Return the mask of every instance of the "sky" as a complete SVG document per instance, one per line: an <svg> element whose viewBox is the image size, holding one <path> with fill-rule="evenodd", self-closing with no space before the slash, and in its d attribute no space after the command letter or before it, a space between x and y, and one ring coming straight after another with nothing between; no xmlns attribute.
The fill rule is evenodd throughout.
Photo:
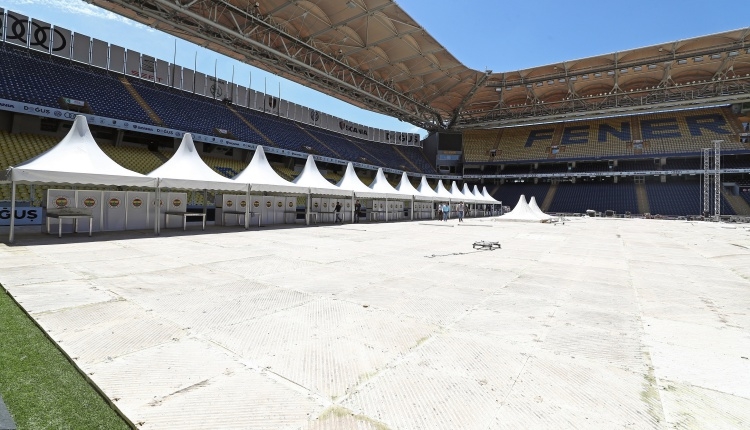
<svg viewBox="0 0 750 430"><path fill-rule="evenodd" d="M750 27L745 0L714 0L710 2L662 0L634 0L611 2L580 0L573 2L541 0L529 1L489 0L397 0L397 4L461 62L472 69L505 72L604 54L742 28ZM358 108L316 91L137 23L80 0L0 0L1 7L167 61L172 62L176 52L176 64L193 69L197 52L199 71L212 75L217 62L219 79L230 80L234 69L235 82L258 91L278 92L281 85L281 98L325 112L352 122L383 129L421 134L422 138L426 137L426 131L396 119Z"/></svg>

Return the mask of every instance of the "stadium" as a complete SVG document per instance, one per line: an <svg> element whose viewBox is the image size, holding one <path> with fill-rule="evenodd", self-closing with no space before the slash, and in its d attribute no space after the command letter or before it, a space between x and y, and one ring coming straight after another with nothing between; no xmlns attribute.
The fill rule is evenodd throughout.
<svg viewBox="0 0 750 430"><path fill-rule="evenodd" d="M750 307L750 107L750 29L746 28L515 71L474 70L462 64L394 1L234 1L92 0L96 6L357 106L425 129L426 137L335 117L320 106L305 106L282 99L280 91L260 91L192 68L1 8L0 81L0 230L0 283L10 299L3 309L29 319L123 428L436 429L564 428L745 428L750 421L748 338ZM45 373L24 368L25 347L13 344L0 390L0 425L11 415L21 428L68 427L110 428L97 419L70 425L63 417L44 418L21 399L36 379L16 381L14 373ZM502 222L531 197L552 222Z"/></svg>

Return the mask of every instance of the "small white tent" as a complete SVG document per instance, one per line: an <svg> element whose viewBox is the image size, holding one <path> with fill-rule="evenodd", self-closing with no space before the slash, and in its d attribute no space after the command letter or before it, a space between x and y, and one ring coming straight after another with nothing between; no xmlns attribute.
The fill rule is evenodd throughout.
<svg viewBox="0 0 750 430"><path fill-rule="evenodd" d="M180 145L175 153L166 163L149 173L149 176L159 178L159 188L191 189L237 191L246 191L247 183L238 182L217 173L202 160L197 152L191 134L187 132L183 137Z"/></svg>
<svg viewBox="0 0 750 430"><path fill-rule="evenodd" d="M536 201L535 196L532 196L529 202L529 206L532 211L540 220L544 221L548 221L553 219L553 217L549 215L544 213L538 206Z"/></svg>
<svg viewBox="0 0 750 430"><path fill-rule="evenodd" d="M389 198L403 198L408 197L394 188L386 179L382 168L379 168L373 181L370 185L369 188L374 191L379 193Z"/></svg>
<svg viewBox="0 0 750 430"><path fill-rule="evenodd" d="M326 179L322 175L318 169L314 159L312 155L308 155L306 163L302 171L293 182L297 185L308 189L308 194L330 195L337 196L350 196L353 190L344 190L331 183Z"/></svg>
<svg viewBox="0 0 750 430"><path fill-rule="evenodd" d="M82 185L125 186L155 188L157 184L157 179L124 168L111 159L101 150L91 134L85 116L77 115L69 132L59 143L49 150L17 166L10 167L6 172L5 179L11 183L11 214L15 214L16 184L29 184L33 183ZM10 216L10 224L9 243L14 241L15 216Z"/></svg>
<svg viewBox="0 0 750 430"><path fill-rule="evenodd" d="M417 188L417 189L424 199L431 201L435 201L439 199L436 192L430 187L427 181L426 176L422 175L420 183Z"/></svg>
<svg viewBox="0 0 750 430"><path fill-rule="evenodd" d="M256 191L277 192L299 194L307 194L307 189L284 179L272 168L268 161L262 146L258 146L248 166L241 172L232 179L236 182L250 184L251 190Z"/></svg>
<svg viewBox="0 0 750 430"><path fill-rule="evenodd" d="M418 200L427 200L411 183L406 172L403 172L401 179L399 183L395 188L400 193L408 196L412 196Z"/></svg>
<svg viewBox="0 0 750 430"><path fill-rule="evenodd" d="M513 210L497 218L497 219L502 220L518 221L533 222L539 222L540 220L536 214L532 210L529 206L526 200L525 195L521 195L516 205Z"/></svg>
<svg viewBox="0 0 750 430"><path fill-rule="evenodd" d="M352 191L355 196L368 198L375 197L383 197L383 194L375 192L362 182L356 174L352 163L349 161L345 172L341 179L337 184L340 189Z"/></svg>

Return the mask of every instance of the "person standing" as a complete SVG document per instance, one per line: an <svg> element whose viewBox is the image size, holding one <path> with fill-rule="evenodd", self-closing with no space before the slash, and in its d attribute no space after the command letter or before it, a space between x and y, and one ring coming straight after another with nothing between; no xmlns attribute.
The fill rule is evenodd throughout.
<svg viewBox="0 0 750 430"><path fill-rule="evenodd" d="M358 223L359 221L361 209L361 204L359 200L356 200L354 207L355 208L354 219L353 223Z"/></svg>
<svg viewBox="0 0 750 430"><path fill-rule="evenodd" d="M459 222L463 222L463 219L465 210L465 206L462 200L458 205L457 208L458 212L458 216Z"/></svg>
<svg viewBox="0 0 750 430"><path fill-rule="evenodd" d="M450 211L450 207L448 203L444 203L442 208L443 216L443 221L446 221L447 223L449 213Z"/></svg>
<svg viewBox="0 0 750 430"><path fill-rule="evenodd" d="M343 221L340 214L341 209L341 205L340 202L336 202L335 208L336 218L335 216L335 221L334 223Z"/></svg>
<svg viewBox="0 0 750 430"><path fill-rule="evenodd" d="M443 217L442 204L438 203L437 206L437 218L438 220L442 220Z"/></svg>

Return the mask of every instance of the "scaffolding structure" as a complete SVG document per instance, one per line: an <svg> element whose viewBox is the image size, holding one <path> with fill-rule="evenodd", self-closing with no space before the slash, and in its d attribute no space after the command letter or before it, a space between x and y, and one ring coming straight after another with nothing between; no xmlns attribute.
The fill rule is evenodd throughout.
<svg viewBox="0 0 750 430"><path fill-rule="evenodd" d="M714 140L714 148L702 148L703 171L702 198L703 216L707 218L711 215L711 182L713 178L713 220L717 222L720 220L721 212L721 175L720 171L721 165L721 144L724 140Z"/></svg>

